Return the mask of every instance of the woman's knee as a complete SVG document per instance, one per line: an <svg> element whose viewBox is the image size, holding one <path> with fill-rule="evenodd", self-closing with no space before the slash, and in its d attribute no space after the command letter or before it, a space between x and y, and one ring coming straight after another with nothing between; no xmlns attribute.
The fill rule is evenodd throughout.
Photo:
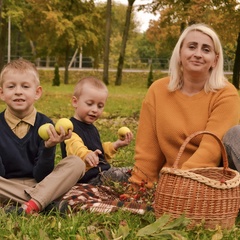
<svg viewBox="0 0 240 240"><path fill-rule="evenodd" d="M223 143L228 145L230 144L234 144L235 142L239 142L240 136L240 125L237 125L233 127L228 130L225 134L223 138Z"/></svg>
<svg viewBox="0 0 240 240"><path fill-rule="evenodd" d="M228 158L229 166L231 168L240 171L240 150L239 146L240 134L240 125L237 125L228 130L224 137L223 138L223 143L224 143Z"/></svg>

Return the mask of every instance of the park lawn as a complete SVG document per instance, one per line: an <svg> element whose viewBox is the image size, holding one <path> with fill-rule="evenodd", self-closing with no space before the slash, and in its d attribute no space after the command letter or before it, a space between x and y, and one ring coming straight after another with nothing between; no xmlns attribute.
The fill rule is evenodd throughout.
<svg viewBox="0 0 240 240"><path fill-rule="evenodd" d="M7 216L0 208L0 239L46 240L51 239L63 240L74 239L94 240L103 239L127 239L131 240L138 239L206 239L220 239L235 240L239 239L240 233L240 218L236 222L236 227L228 231L219 229L213 230L204 230L201 225L190 231L184 227L184 219L168 229L165 223L162 228L156 229L152 235L145 233L145 236L137 237L138 231L144 227L154 222L155 218L153 213L149 212L144 215L135 214L128 212L120 211L108 214L92 213L86 211L82 211L77 214L63 217L57 214L40 214L36 216L18 216L14 215ZM124 125L129 127L133 132L135 136L138 124L138 118L142 100L147 90L147 79L148 73L123 73L122 86L114 86L114 79L115 73L110 73L110 79L108 87L109 91L109 96L103 116L96 123L101 135L102 141L114 141L117 137L117 132L118 128ZM62 117L71 117L73 113L73 109L71 106L71 98L74 86L77 80L88 75L94 75L101 78L101 73L97 71L89 72L80 72L74 71L70 72L69 85L52 86L53 71L40 71L41 82L44 90L42 98L36 104L37 110L46 114L55 122ZM130 145L119 151L113 163L114 166L132 166L133 162L135 139ZM61 159L61 155L59 145L57 148L56 163ZM154 75L155 80L165 75L157 71ZM0 106L0 110L4 110L5 106L1 101Z"/></svg>

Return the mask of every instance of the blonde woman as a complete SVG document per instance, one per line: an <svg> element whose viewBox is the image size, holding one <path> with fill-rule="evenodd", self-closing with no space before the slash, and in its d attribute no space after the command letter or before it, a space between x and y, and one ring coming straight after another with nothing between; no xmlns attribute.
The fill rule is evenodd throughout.
<svg viewBox="0 0 240 240"><path fill-rule="evenodd" d="M221 43L215 31L203 24L195 24L186 28L181 35L173 51L170 63L170 72L168 77L155 81L149 89L143 101L140 116L139 125L136 138L135 159L135 166L130 181L135 184L140 184L144 179L148 187L152 187L154 183L158 181L160 171L163 166L170 167L174 162L180 147L186 138L191 134L197 131L207 130L215 134L221 139L228 130L239 122L239 117L240 113L238 92L232 84L228 82L224 76L223 69L223 55ZM180 160L179 168L186 169L201 167L206 167L219 166L221 163L221 154L219 145L213 137L208 135L202 135L193 139L187 146Z"/></svg>

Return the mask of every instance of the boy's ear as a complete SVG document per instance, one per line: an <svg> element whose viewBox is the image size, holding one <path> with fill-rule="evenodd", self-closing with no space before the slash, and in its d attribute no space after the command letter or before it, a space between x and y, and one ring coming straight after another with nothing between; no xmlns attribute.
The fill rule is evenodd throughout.
<svg viewBox="0 0 240 240"><path fill-rule="evenodd" d="M42 93L42 87L40 86L39 85L36 89L35 100L37 100L41 97Z"/></svg>
<svg viewBox="0 0 240 240"><path fill-rule="evenodd" d="M74 97L73 95L72 100L72 105L73 107L77 107L77 102L78 100L75 95Z"/></svg>
<svg viewBox="0 0 240 240"><path fill-rule="evenodd" d="M4 97L2 87L0 87L0 98L3 102L4 101Z"/></svg>

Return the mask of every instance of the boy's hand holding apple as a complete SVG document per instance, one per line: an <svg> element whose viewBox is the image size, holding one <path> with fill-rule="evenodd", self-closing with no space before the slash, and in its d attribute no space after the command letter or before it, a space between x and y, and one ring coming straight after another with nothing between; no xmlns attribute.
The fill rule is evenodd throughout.
<svg viewBox="0 0 240 240"><path fill-rule="evenodd" d="M124 140L126 137L127 133L131 133L131 130L127 127L125 126L118 129L118 137L120 140Z"/></svg>
<svg viewBox="0 0 240 240"><path fill-rule="evenodd" d="M121 127L120 129L119 127L118 134L118 140L113 143L114 145L115 150L116 150L121 147L123 147L129 145L133 138L133 134L129 128L127 127Z"/></svg>
<svg viewBox="0 0 240 240"><path fill-rule="evenodd" d="M41 138L45 141L49 139L49 136L48 129L51 128L49 127L54 125L52 123L46 123L42 125L41 125L38 130L38 133Z"/></svg>
<svg viewBox="0 0 240 240"><path fill-rule="evenodd" d="M62 127L64 130L66 135L67 133L68 135L69 130L73 131L73 123L67 118L63 118L59 119L56 123L55 127L56 131L60 134L62 132L60 128Z"/></svg>
<svg viewBox="0 0 240 240"><path fill-rule="evenodd" d="M59 119L54 128L53 124L49 123L44 124L41 126L40 127L38 131L39 136L45 141L45 147L49 147L47 148L54 146L59 143L62 142L67 139L71 138L73 128L73 124L72 123L69 119L65 118L60 118L62 119Z"/></svg>

